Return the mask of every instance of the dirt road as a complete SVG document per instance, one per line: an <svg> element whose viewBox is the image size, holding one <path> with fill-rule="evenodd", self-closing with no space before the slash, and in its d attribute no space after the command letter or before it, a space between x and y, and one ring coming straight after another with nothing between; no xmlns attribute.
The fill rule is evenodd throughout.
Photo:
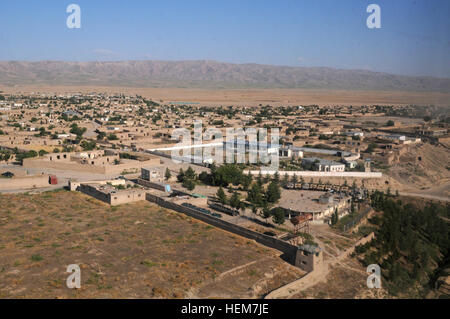
<svg viewBox="0 0 450 319"><path fill-rule="evenodd" d="M401 192L398 193L403 196L418 197L422 198L435 200L447 202L450 202L450 199L447 197L431 195L427 194L419 193Z"/></svg>

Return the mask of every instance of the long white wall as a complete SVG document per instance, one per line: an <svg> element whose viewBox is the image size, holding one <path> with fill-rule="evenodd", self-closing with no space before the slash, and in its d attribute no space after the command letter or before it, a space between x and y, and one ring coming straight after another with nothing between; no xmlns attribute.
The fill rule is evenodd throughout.
<svg viewBox="0 0 450 319"><path fill-rule="evenodd" d="M152 152L157 151L168 151L177 150L190 149L199 148L214 147L218 147L223 146L223 143L222 142L218 143L200 144L198 144L180 145L169 147L150 149L146 150Z"/></svg>

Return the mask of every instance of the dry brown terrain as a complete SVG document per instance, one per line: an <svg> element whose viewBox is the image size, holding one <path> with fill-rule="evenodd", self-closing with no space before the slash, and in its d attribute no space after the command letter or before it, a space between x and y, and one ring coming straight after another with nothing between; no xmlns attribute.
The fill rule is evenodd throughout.
<svg viewBox="0 0 450 319"><path fill-rule="evenodd" d="M171 102L191 102L203 105L220 105L253 106L270 104L275 106L282 105L342 105L346 104L359 105L404 105L408 104L423 105L448 105L450 98L450 94L446 93L428 92L377 91L320 90L302 89L233 89L193 89L171 88L141 88L119 87L84 86L18 86L12 87L0 86L0 90L9 93L18 93L43 92L50 93L101 92L131 94L138 94L156 101Z"/></svg>
<svg viewBox="0 0 450 319"><path fill-rule="evenodd" d="M364 267L354 258L349 257L330 267L330 271L323 281L293 296L294 299L314 298L327 299L350 299L385 298L389 296L384 289L368 289L366 283L368 274L365 271Z"/></svg>
<svg viewBox="0 0 450 319"><path fill-rule="evenodd" d="M420 193L424 195L429 195L450 198L450 172L447 167L450 162L450 153L448 149L442 146L436 146L424 143L413 147L406 153L400 157L399 162L391 166L386 173L388 175L401 184L399 191L413 193Z"/></svg>
<svg viewBox="0 0 450 319"><path fill-rule="evenodd" d="M244 298L260 297L268 291L301 277L304 273L299 269L289 265L280 258L277 252L240 237L205 224L178 213L160 208L145 201L113 208L80 193L60 191L29 195L0 195L0 298L144 298L223 297ZM68 264L79 264L81 268L81 290L71 290L66 287L66 280L69 274L65 272Z"/></svg>

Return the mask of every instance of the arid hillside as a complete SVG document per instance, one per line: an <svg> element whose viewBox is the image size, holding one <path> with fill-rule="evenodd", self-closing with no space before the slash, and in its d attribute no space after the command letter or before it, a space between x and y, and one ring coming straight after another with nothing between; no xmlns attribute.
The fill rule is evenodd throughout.
<svg viewBox="0 0 450 319"><path fill-rule="evenodd" d="M447 197L450 197L450 171L448 168L450 161L450 150L443 146L436 146L428 144L422 144L415 147L412 147L410 151L401 156L399 162L389 168L387 174L403 185L404 191L419 192L424 194Z"/></svg>
<svg viewBox="0 0 450 319"><path fill-rule="evenodd" d="M363 70L347 70L322 67L297 67L251 64L235 64L212 61L129 61L107 62L72 62L46 61L32 62L8 61L0 63L0 84L11 86L28 84L59 85L83 85L141 87L213 88L218 89L255 88L289 88L357 90L404 91L439 92L450 93L450 79L403 76Z"/></svg>

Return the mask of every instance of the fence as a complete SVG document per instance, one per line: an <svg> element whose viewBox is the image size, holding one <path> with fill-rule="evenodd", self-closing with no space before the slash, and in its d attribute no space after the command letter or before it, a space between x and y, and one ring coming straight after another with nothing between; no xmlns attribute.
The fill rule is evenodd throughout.
<svg viewBox="0 0 450 319"><path fill-rule="evenodd" d="M361 220L365 218L369 213L371 210L371 208L369 206L364 212L360 214L355 218L354 219L343 226L343 231L345 232L352 229L361 222Z"/></svg>

